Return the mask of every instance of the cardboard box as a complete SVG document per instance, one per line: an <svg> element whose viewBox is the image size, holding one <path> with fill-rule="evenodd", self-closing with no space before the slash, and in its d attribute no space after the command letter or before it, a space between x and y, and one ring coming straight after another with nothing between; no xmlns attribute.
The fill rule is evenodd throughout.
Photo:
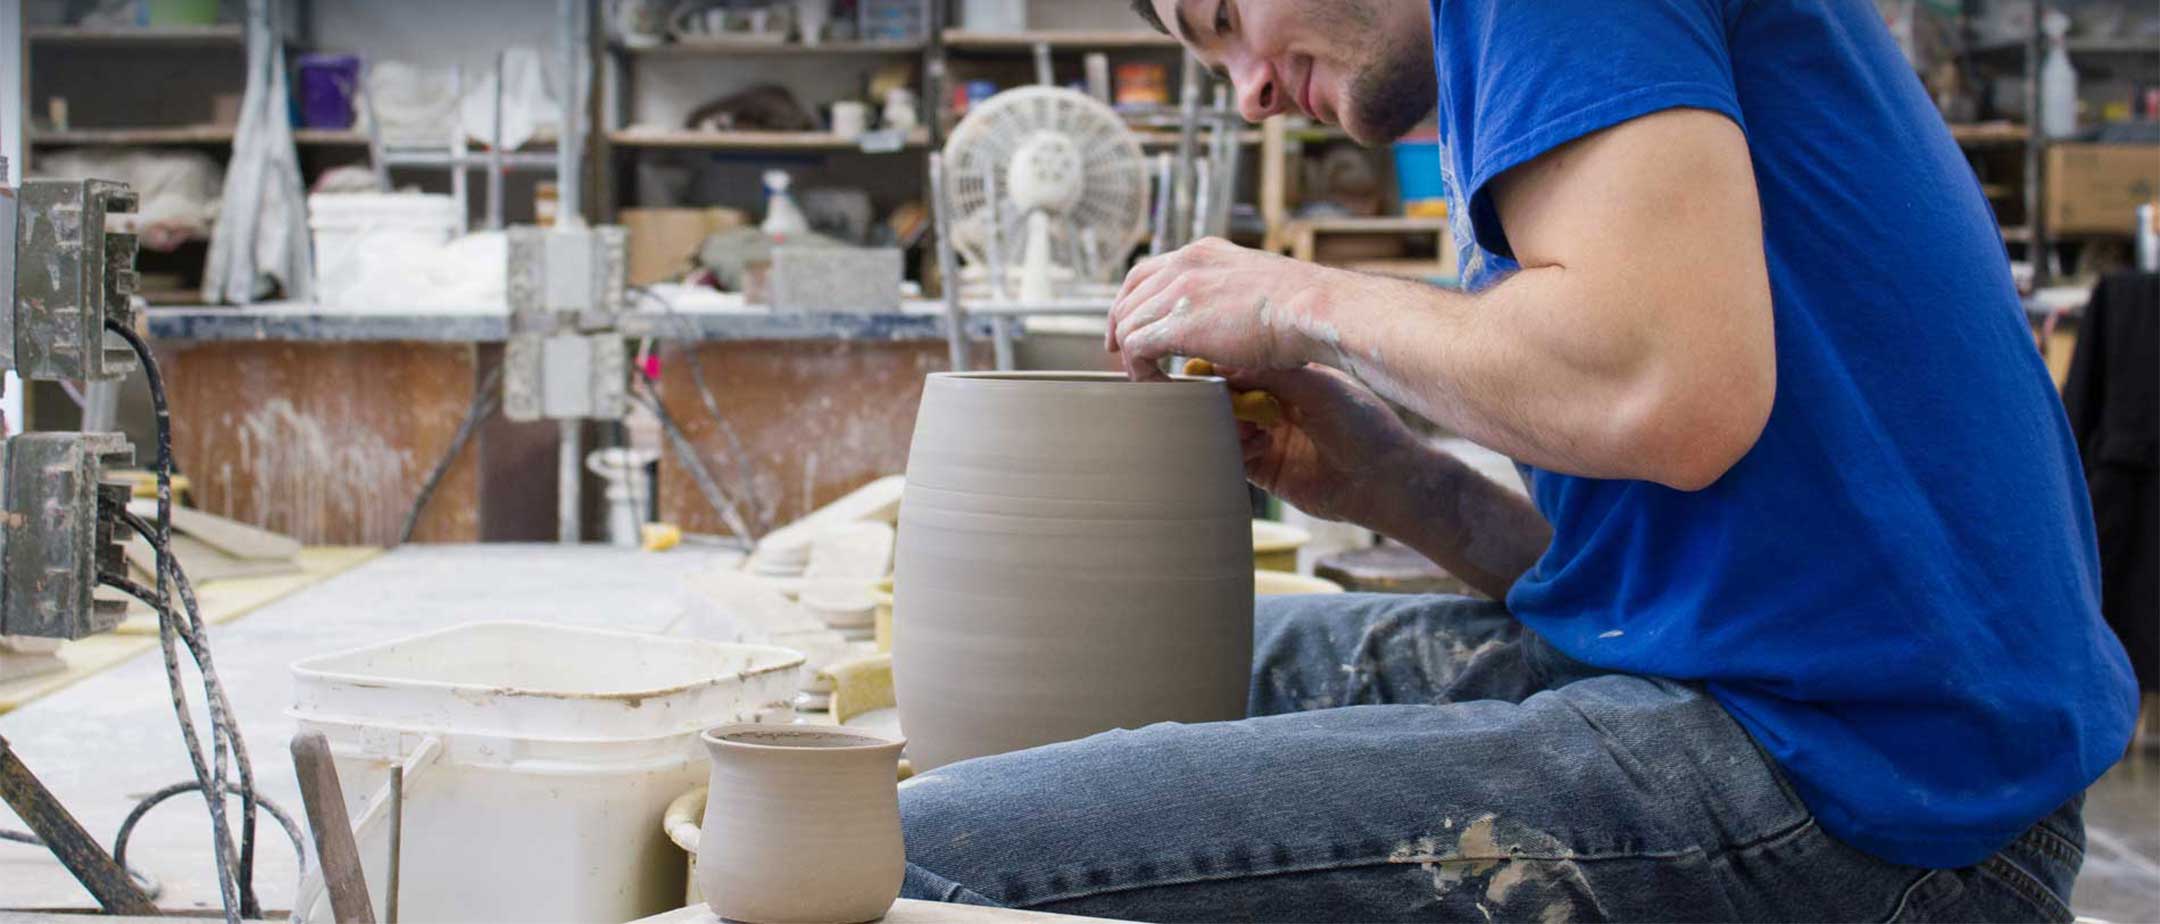
<svg viewBox="0 0 2160 924"><path fill-rule="evenodd" d="M748 216L741 211L722 208L627 208L620 211L620 221L628 233L628 278L631 285L643 286L676 278L692 268L699 249L710 234L748 224Z"/></svg>
<svg viewBox="0 0 2160 924"><path fill-rule="evenodd" d="M2127 237L2133 233L2137 206L2160 199L2160 145L2059 144L2048 148L2046 191L2047 227L2054 234L2117 234Z"/></svg>

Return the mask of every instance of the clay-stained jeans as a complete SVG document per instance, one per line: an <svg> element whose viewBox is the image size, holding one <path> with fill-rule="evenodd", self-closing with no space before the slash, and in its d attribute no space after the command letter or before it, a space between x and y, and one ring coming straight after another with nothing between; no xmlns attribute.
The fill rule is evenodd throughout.
<svg viewBox="0 0 2160 924"><path fill-rule="evenodd" d="M909 861L906 896L1116 918L1167 921L2071 921L2066 901L2082 857L2081 800L2074 800L1989 861L1964 870L1931 871L1883 863L1826 835L1747 735L1712 699L1690 684L1596 671L1560 655L1495 604L1439 597L1337 596L1262 600L1249 720L1201 725L1161 725L948 766L904 785L902 803Z"/></svg>

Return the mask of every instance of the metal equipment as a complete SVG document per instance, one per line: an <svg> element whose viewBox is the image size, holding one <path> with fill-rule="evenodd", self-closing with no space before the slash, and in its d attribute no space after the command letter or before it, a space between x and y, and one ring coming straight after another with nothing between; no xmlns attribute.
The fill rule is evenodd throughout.
<svg viewBox="0 0 2160 924"><path fill-rule="evenodd" d="M137 198L121 184L99 181L33 181L14 197L17 221L6 226L6 259L15 282L6 311L0 313L0 371L17 370L26 380L114 382L136 370L129 346L108 337L107 323L132 325L137 236L108 228L108 218L134 212ZM119 434L35 433L0 441L0 505L6 527L0 530L0 635L74 639L112 628L124 612L124 603L94 599L101 574L125 573L114 537L129 494L126 485L104 485L107 466L125 465L133 458L129 442Z"/></svg>
<svg viewBox="0 0 2160 924"><path fill-rule="evenodd" d="M123 601L97 595L106 588L142 600L156 612L169 691L195 777L140 800L121 827L110 855L90 837L20 759L0 740L0 796L34 831L0 836L48 848L109 913L150 914L156 910L124 860L127 838L143 814L174 795L199 791L208 804L222 908L229 923L262 914L252 884L257 810L269 811L298 843L298 833L278 807L257 795L248 752L217 674L193 591L171 552L171 425L164 384L147 344L135 330L136 236L122 226L137 198L122 184L89 180L27 182L18 195L0 183L0 210L13 214L0 228L0 279L8 282L0 312L0 372L19 366L24 379L110 384L140 370L147 379L156 413L158 511L148 520L126 510L133 487L107 478L109 470L133 457L126 438L112 433L25 433L0 441L0 636L73 639L114 628L126 613ZM156 578L151 588L134 582L116 538L131 532L145 539L156 553ZM210 721L207 746L198 731L180 670L183 649L198 671ZM241 798L239 824L227 824L227 795Z"/></svg>
<svg viewBox="0 0 2160 924"><path fill-rule="evenodd" d="M627 305L627 232L616 226L590 228L573 222L551 228L519 227L508 231L508 297L511 329L504 360L503 409L513 421L556 420L561 426L558 509L560 542L571 545L581 540L582 425L586 420L618 420L627 414L629 370L627 342L617 328Z"/></svg>

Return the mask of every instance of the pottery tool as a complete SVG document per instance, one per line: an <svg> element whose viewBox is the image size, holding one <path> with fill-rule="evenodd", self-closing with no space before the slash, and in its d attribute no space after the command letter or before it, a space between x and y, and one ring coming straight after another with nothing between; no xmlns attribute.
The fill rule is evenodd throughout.
<svg viewBox="0 0 2160 924"><path fill-rule="evenodd" d="M1232 389L1232 405L1234 417L1239 420L1249 422L1264 428L1271 428L1281 423L1283 411L1280 401L1271 394L1262 390L1237 391ZM1210 361L1198 358L1187 359L1183 372L1189 376L1211 377L1217 375L1217 370Z"/></svg>
<svg viewBox="0 0 2160 924"><path fill-rule="evenodd" d="M360 922L371 924L376 920L341 787L326 737L322 732L302 732L291 741L292 755L325 884L329 892L335 920L341 924Z"/></svg>

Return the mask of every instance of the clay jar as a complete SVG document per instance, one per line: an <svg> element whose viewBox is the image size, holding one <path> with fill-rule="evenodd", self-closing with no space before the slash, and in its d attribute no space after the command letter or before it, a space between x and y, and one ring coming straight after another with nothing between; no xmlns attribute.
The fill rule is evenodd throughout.
<svg viewBox="0 0 2160 924"><path fill-rule="evenodd" d="M1244 718L1251 667L1254 586L1250 510L1229 394L1217 378L1137 384L1115 374L951 373L930 375L917 421L900 515L895 578L894 682L911 762L919 772L962 760L1160 722L1206 722Z"/></svg>
<svg viewBox="0 0 2160 924"><path fill-rule="evenodd" d="M898 898L905 862L897 795L897 764L904 740L866 731L825 727L746 724L711 728L702 737L712 757L710 786L698 849L697 882L713 912L723 919L748 924L857 924L881 918Z"/></svg>

